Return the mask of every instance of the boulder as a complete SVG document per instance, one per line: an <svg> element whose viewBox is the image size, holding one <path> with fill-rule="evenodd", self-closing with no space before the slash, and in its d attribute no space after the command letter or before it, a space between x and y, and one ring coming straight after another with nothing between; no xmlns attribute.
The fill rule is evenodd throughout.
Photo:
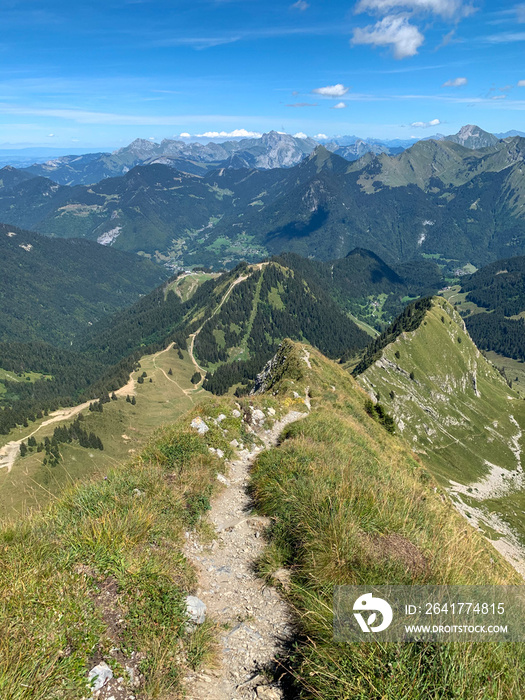
<svg viewBox="0 0 525 700"><path fill-rule="evenodd" d="M88 681L90 682L90 686L93 691L99 690L105 685L107 681L113 678L113 673L110 667L106 663L102 661L96 666L91 669L88 674ZM91 684L92 680L94 682Z"/></svg>
<svg viewBox="0 0 525 700"><path fill-rule="evenodd" d="M191 622L199 625L204 623L206 618L206 611L207 609L205 603L195 596L186 596L186 606L187 614Z"/></svg>
<svg viewBox="0 0 525 700"><path fill-rule="evenodd" d="M203 435L209 431L209 427L202 418L199 416L192 420L190 427L196 430L199 434Z"/></svg>

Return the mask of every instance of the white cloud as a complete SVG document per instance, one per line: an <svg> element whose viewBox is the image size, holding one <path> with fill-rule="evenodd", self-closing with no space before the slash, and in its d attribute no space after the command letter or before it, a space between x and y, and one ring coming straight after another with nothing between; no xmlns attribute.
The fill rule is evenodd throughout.
<svg viewBox="0 0 525 700"><path fill-rule="evenodd" d="M341 97L347 93L350 88L346 87L342 84L335 84L337 85L328 86L317 88L312 90L313 93L329 97Z"/></svg>
<svg viewBox="0 0 525 700"><path fill-rule="evenodd" d="M362 44L368 44L374 46L391 46L396 59L402 59L417 54L419 47L424 43L424 36L419 32L418 28L410 23L406 15L388 15L374 25L370 25L364 28L355 28L351 43L355 45Z"/></svg>
<svg viewBox="0 0 525 700"><path fill-rule="evenodd" d="M48 137L49 138L53 138L55 135L56 134L51 133L47 135Z"/></svg>
<svg viewBox="0 0 525 700"><path fill-rule="evenodd" d="M426 12L448 18L459 18L466 17L472 14L475 10L472 3L461 0L361 0L357 7L357 12L378 13L385 13L395 10L403 9L413 12Z"/></svg>
<svg viewBox="0 0 525 700"><path fill-rule="evenodd" d="M347 107L346 103L342 102L340 102L335 105L334 106L332 109L343 109Z"/></svg>
<svg viewBox="0 0 525 700"><path fill-rule="evenodd" d="M328 140L328 136L326 134L320 133L316 135L313 138L317 140Z"/></svg>
<svg viewBox="0 0 525 700"><path fill-rule="evenodd" d="M180 138L191 138L191 136L190 134L186 132L183 132L179 134Z"/></svg>
<svg viewBox="0 0 525 700"><path fill-rule="evenodd" d="M202 134L195 135L200 138L236 138L243 137L241 138L252 137L260 137L263 135L261 133L252 131L248 131L245 129L236 129L230 132L222 131L221 132L215 131L209 131Z"/></svg>
<svg viewBox="0 0 525 700"><path fill-rule="evenodd" d="M298 132L293 135L295 139L296 138L304 139L308 138L307 134L306 134L303 132Z"/></svg>
<svg viewBox="0 0 525 700"><path fill-rule="evenodd" d="M419 128L427 128L437 126L442 123L440 121L438 118L425 122L420 121L411 123L410 127Z"/></svg>
<svg viewBox="0 0 525 700"><path fill-rule="evenodd" d="M443 83L442 87L460 87L466 85L467 85L468 81L467 78L463 77L459 77L454 79L449 80L444 83Z"/></svg>
<svg viewBox="0 0 525 700"><path fill-rule="evenodd" d="M525 87L525 80L519 80L517 84L518 87Z"/></svg>
<svg viewBox="0 0 525 700"><path fill-rule="evenodd" d="M310 5L304 0L297 0L297 2L293 3L291 6L292 9L297 9L301 11L305 11Z"/></svg>

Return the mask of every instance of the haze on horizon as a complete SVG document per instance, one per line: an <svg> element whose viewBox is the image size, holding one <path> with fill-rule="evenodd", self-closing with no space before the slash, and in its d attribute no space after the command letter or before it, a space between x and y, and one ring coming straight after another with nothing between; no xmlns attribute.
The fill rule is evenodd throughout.
<svg viewBox="0 0 525 700"><path fill-rule="evenodd" d="M272 0L198 0L194 2L135 0L95 1L86 6L51 0L44 10L38 0L12 0L1 9L4 30L0 90L1 148L46 147L75 151L119 148L138 137L158 141L167 138L205 139L255 135L272 130L317 137L347 134L383 139L423 137L439 132L450 134L469 122L495 133L522 128L520 116L525 108L525 69L521 68L525 30L525 10L523 4L454 0L360 0L356 2L301 0L282 4Z"/></svg>

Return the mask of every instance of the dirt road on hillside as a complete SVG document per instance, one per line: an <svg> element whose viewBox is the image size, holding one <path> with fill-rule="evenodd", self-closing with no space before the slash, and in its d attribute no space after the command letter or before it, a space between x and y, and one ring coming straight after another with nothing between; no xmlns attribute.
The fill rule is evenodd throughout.
<svg viewBox="0 0 525 700"><path fill-rule="evenodd" d="M36 435L41 429L54 423L69 419L88 408L92 401L89 401L71 408L60 409L50 414L49 418L42 422L40 426L17 441L12 441L0 448L0 469L5 468L10 472L15 461L19 453L21 443L25 441L30 437Z"/></svg>

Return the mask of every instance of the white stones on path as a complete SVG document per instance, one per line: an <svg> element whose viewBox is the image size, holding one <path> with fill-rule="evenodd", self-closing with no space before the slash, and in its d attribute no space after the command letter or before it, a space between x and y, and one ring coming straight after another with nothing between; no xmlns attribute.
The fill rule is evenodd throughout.
<svg viewBox="0 0 525 700"><path fill-rule="evenodd" d="M269 519L250 514L250 499L246 491L250 466L261 451L260 447L251 451L242 450L229 466L228 485L212 504L210 519L217 533L217 537L210 546L204 546L191 534L187 540L186 555L193 563L199 572L199 587L196 594L206 607L208 616L219 623L220 668L190 675L186 679L188 700L280 700L282 696L279 688L268 683L260 671L271 665L276 656L293 633L288 607L275 588L267 586L253 571L254 563L264 550L264 540L260 534L269 524ZM265 448L275 446L284 427L306 416L307 412L291 411L281 421L276 421L271 429L256 431ZM251 413L262 423L256 409Z"/></svg>
<svg viewBox="0 0 525 700"><path fill-rule="evenodd" d="M199 434L203 435L209 431L209 427L201 417L197 415L191 422L190 427L196 430Z"/></svg>

